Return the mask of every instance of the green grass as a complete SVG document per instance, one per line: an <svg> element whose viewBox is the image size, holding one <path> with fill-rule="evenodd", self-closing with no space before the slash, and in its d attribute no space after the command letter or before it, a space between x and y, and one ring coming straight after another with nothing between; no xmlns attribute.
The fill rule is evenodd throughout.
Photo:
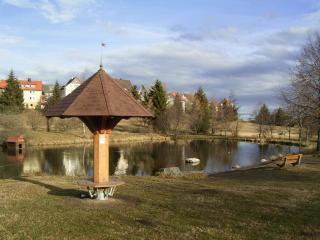
<svg viewBox="0 0 320 240"><path fill-rule="evenodd" d="M291 167L280 169L269 167L225 173L206 178L196 176L177 178L143 177L124 177L126 184L120 187L116 193L115 198L106 202L99 202L92 200L78 198L83 192L76 183L76 179L56 177L29 177L25 178L0 180L0 239L320 239L320 162L319 158L308 157L300 167Z"/></svg>

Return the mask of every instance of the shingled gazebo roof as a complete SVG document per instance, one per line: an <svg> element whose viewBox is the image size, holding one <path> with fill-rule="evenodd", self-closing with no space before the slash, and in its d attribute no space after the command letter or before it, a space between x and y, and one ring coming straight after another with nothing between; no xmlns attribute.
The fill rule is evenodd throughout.
<svg viewBox="0 0 320 240"><path fill-rule="evenodd" d="M94 116L117 117L152 117L152 114L147 110L115 81L111 76L106 73L104 69L100 68L96 73L83 83L69 95L62 99L59 103L48 109L46 113L46 117L73 117Z"/></svg>

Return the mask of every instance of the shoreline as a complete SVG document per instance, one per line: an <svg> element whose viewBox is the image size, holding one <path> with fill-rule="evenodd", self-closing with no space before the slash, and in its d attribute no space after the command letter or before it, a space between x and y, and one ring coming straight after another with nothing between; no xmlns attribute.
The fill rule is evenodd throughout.
<svg viewBox="0 0 320 240"><path fill-rule="evenodd" d="M237 131L233 133L230 129L235 129L234 122L232 128L223 130L216 129L214 134L198 134L182 131L179 135L175 136L172 134L163 134L153 133L151 129L147 127L138 119L132 119L128 120L123 120L112 132L110 136L110 144L123 144L135 142L169 141L182 140L190 141L193 140L220 140L237 141L250 142L260 144L276 144L300 146L309 149L314 148L317 140L314 136L310 136L309 141L305 139L299 143L299 132L297 128L292 128L288 136L288 129L284 127L274 126L272 135L268 134L266 139L259 139L258 125L254 123L243 121L239 121L237 127ZM57 128L57 123L53 124L52 131L47 133L45 124L40 124L36 130L26 126L0 127L0 145L8 136L17 135L22 135L25 137L27 146L36 147L47 147L63 145L71 145L88 144L92 143L92 135L88 129L81 127L73 127ZM13 121L17 118L27 120L26 114L14 115L7 119L7 123Z"/></svg>
<svg viewBox="0 0 320 240"><path fill-rule="evenodd" d="M208 140L214 141L219 140L238 141L255 143L260 144L276 144L294 146L300 146L305 149L311 150L315 144L312 140L308 145L304 142L300 143L296 140L280 139L270 139L260 141L260 139L252 137L238 137L215 135L202 135L188 134L176 136L170 135L163 135L155 133L142 133L120 132L114 132L110 137L110 144L125 144L132 143L155 142L177 141ZM25 134L26 144L27 147L49 147L66 146L73 145L92 144L92 139L91 135L80 136L80 134L55 132L34 131L32 132L28 132Z"/></svg>

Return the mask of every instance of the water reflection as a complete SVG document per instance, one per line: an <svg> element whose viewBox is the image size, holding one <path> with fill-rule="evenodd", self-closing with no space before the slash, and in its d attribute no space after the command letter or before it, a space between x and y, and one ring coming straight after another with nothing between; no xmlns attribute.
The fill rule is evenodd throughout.
<svg viewBox="0 0 320 240"><path fill-rule="evenodd" d="M254 166L259 164L261 159L268 159L271 155L286 154L290 152L298 152L298 148L294 147L277 145L261 145L250 143L230 141L199 141L183 142L145 143L141 144L113 146L110 147L110 175L126 175L147 176L152 175L160 168L178 166L181 170L186 171L203 170L208 173L212 173L228 171L234 168ZM0 152L0 178L6 178L24 175L39 175L44 174L49 175L80 176L93 177L93 150L91 145L85 145L81 147L71 147L51 149L34 149L30 148L23 152ZM201 160L200 164L196 165L184 163L186 158L197 158Z"/></svg>

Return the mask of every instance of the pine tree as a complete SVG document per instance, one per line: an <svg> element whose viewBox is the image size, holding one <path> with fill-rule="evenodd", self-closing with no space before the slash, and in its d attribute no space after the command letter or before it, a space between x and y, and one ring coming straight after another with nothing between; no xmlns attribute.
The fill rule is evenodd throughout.
<svg viewBox="0 0 320 240"><path fill-rule="evenodd" d="M271 117L270 112L266 104L263 104L260 108L258 112L255 117L255 121L258 125L259 134L259 138L261 138L266 137L266 133L268 129L267 126L268 125L271 123Z"/></svg>
<svg viewBox="0 0 320 240"><path fill-rule="evenodd" d="M153 110L155 114L155 119L154 124L157 129L163 132L167 131L168 127L167 110L167 103L168 99L167 98L167 94L161 82L162 81L156 80L155 85L152 87L149 95L151 100Z"/></svg>
<svg viewBox="0 0 320 240"><path fill-rule="evenodd" d="M136 100L140 100L141 99L140 95L138 91L138 89L136 85L133 85L131 89L131 93Z"/></svg>
<svg viewBox="0 0 320 240"><path fill-rule="evenodd" d="M258 113L255 117L255 119L258 124L267 125L269 124L270 120L270 112L266 104L263 104L260 108Z"/></svg>
<svg viewBox="0 0 320 240"><path fill-rule="evenodd" d="M21 112L24 108L24 103L23 92L19 85L19 84L14 74L13 70L11 70L7 80L7 85L2 94L0 98L0 103L1 109L2 111Z"/></svg>
<svg viewBox="0 0 320 240"><path fill-rule="evenodd" d="M272 115L274 115L274 120L275 125L280 126L285 126L287 123L289 118L287 113L285 112L283 108L280 107L274 111Z"/></svg>
<svg viewBox="0 0 320 240"><path fill-rule="evenodd" d="M154 110L156 115L165 112L167 108L167 94L161 82L162 81L156 80L155 84L151 89L150 94L151 102L152 100L153 110Z"/></svg>
<svg viewBox="0 0 320 240"><path fill-rule="evenodd" d="M52 96L48 99L46 107L47 108L52 106L59 102L61 99L61 94L62 96L61 89L61 88L58 82L56 80L56 82L53 89L52 94Z"/></svg>
<svg viewBox="0 0 320 240"><path fill-rule="evenodd" d="M194 96L195 100L193 104L192 112L193 116L192 120L191 127L196 133L207 133L210 127L211 120L211 116L210 109L207 97L202 88L200 87Z"/></svg>

